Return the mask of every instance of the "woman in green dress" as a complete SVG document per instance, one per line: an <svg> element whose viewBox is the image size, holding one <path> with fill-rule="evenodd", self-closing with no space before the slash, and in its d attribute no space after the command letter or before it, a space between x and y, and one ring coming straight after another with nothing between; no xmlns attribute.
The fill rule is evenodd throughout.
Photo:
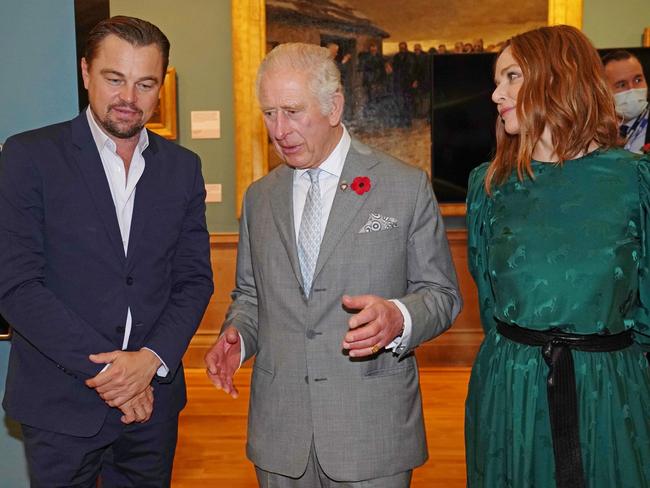
<svg viewBox="0 0 650 488"><path fill-rule="evenodd" d="M472 370L466 406L467 487L650 488L650 372L644 352L650 340L650 160L616 148L617 126L613 99L607 88L597 51L579 30L564 25L538 29L513 37L499 55L495 68L496 89L491 97L497 106L497 149L493 160L476 168L470 176L467 207L470 270L477 284L485 338Z"/></svg>

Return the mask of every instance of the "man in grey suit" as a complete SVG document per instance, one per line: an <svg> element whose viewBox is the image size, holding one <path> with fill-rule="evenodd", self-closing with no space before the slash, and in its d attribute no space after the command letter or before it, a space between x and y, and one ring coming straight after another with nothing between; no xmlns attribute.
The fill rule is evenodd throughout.
<svg viewBox="0 0 650 488"><path fill-rule="evenodd" d="M247 455L254 462L260 487L351 487L396 488L409 486L413 468L425 462L427 454L417 368L413 348L447 330L462 306L442 221L428 179L424 173L353 140L340 122L344 104L339 73L325 48L306 44L286 44L277 47L263 60L258 73L258 96L270 138L286 163L251 185L245 196L240 225L236 285L220 338L206 355L208 375L217 387L237 398L232 376L242 361L255 355L249 414Z"/></svg>

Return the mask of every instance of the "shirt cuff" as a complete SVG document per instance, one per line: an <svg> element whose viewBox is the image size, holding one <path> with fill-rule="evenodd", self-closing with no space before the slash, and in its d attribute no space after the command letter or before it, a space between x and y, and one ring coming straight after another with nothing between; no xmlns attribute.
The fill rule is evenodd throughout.
<svg viewBox="0 0 650 488"><path fill-rule="evenodd" d="M388 350L393 350L394 353L400 354L408 349L412 331L412 320L409 311L403 303L396 299L388 300L395 304L400 311L403 317L403 329L401 335L396 337L392 342L384 348Z"/></svg>
<svg viewBox="0 0 650 488"><path fill-rule="evenodd" d="M243 338L239 332L238 333L240 341L241 350L240 357L240 364L239 366L240 368L243 363L245 358L245 345L243 339Z"/></svg>
<svg viewBox="0 0 650 488"><path fill-rule="evenodd" d="M143 347L142 349L145 349L151 352L160 360L161 364L158 369L156 373L157 376L161 377L165 377L169 374L169 369L165 363L162 359L156 352L151 349L147 347Z"/></svg>
<svg viewBox="0 0 650 488"><path fill-rule="evenodd" d="M238 369L240 368L244 361L246 356L245 346L242 335L238 332L240 343L240 363ZM222 333L219 337L220 340L223 335Z"/></svg>

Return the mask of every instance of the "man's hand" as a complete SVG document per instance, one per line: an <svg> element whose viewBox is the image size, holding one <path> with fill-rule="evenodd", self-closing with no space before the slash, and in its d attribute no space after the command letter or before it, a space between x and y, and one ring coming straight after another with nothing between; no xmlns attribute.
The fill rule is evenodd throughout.
<svg viewBox="0 0 650 488"><path fill-rule="evenodd" d="M141 349L140 351L130 352L120 350L90 355L89 357L92 362L100 364L111 364L108 368L94 377L86 381L87 386L96 390L102 399L111 407L120 407L125 403L144 391L150 384L154 375L161 364L160 359L152 352L146 349Z"/></svg>
<svg viewBox="0 0 650 488"><path fill-rule="evenodd" d="M374 295L366 295L350 296L344 295L341 300L345 308L360 311L349 319L348 325L351 330L345 335L342 345L343 348L349 350L350 357L364 357L376 354L378 350L391 343L402 331L404 320L403 316L399 309L394 303Z"/></svg>
<svg viewBox="0 0 650 488"><path fill-rule="evenodd" d="M233 382L233 378L234 374L240 365L241 357L241 346L240 337L237 329L231 326L227 328L222 335L207 353L204 359L206 364L207 372L208 377L217 389L222 389L225 393L229 394L234 398L238 398L238 391Z"/></svg>
<svg viewBox="0 0 650 488"><path fill-rule="evenodd" d="M123 404L120 408L124 415L121 417L121 421L125 424L129 424L134 422L143 423L149 420L153 411L154 396L153 395L153 387L148 386L144 391L134 397L130 400Z"/></svg>

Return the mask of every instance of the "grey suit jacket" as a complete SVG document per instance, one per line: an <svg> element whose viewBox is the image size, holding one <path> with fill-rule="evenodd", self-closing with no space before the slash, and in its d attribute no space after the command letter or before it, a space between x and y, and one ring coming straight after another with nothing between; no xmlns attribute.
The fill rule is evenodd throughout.
<svg viewBox="0 0 650 488"><path fill-rule="evenodd" d="M244 199L238 252L236 286L223 328L234 325L243 337L247 358L256 355L252 378L248 428L247 456L258 466L269 471L297 478L305 469L312 439L322 468L333 479L351 481L386 476L413 468L425 462L427 454L416 360L410 349L397 354L385 350L368 359L351 359L340 348L352 312L342 309L341 295L373 294L388 298L399 298L409 311L413 322L411 349L445 331L461 309L461 301L442 221L426 174L353 140L339 181L350 183L358 176L368 176L373 188L360 196L349 188L337 190L320 249L310 297L305 298L297 255L292 206L292 169L283 165L250 186ZM397 226L379 231L360 233L372 213L396 219Z"/></svg>

